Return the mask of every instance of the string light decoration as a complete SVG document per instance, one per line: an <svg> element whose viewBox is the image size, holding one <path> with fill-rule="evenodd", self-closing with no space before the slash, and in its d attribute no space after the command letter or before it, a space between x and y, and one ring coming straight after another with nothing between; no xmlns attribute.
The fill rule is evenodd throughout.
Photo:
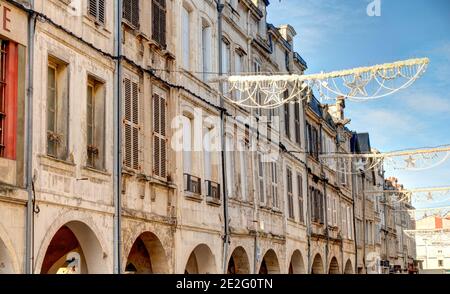
<svg viewBox="0 0 450 294"><path fill-rule="evenodd" d="M406 211L410 216L412 219L416 219L428 216L438 216L443 217L447 215L450 211L450 206L445 206L441 207L434 207L417 209L401 210L399 210L395 211L401 213Z"/></svg>
<svg viewBox="0 0 450 294"><path fill-rule="evenodd" d="M424 74L429 63L429 58L420 58L371 66L331 72L307 75L290 74L276 75L243 75L225 76L213 79L209 82L223 82L227 84L226 89L233 95L225 95L225 99L231 103L242 107L253 108L273 109L287 103L295 103L308 97L315 88L320 96L320 100L333 100L340 96L355 101L363 101L381 98L395 93L410 86Z"/></svg>
<svg viewBox="0 0 450 294"><path fill-rule="evenodd" d="M365 194L378 196L379 197L384 197L388 196L392 202L402 202L406 201L410 203L412 202L416 203L427 202L445 202L450 200L450 186L446 187L422 188L415 189L393 190L383 190L379 191L375 190L371 191L364 191Z"/></svg>
<svg viewBox="0 0 450 294"><path fill-rule="evenodd" d="M450 157L450 145L446 145L444 146L429 148L424 148L383 153L378 152L361 154L353 153L332 153L319 155L320 162L330 165L330 161L334 161L339 166L347 166L349 167L353 165L353 169L346 168L344 169L340 168L336 169L338 173L356 174L382 166L387 169L417 171L433 168L447 161Z"/></svg>
<svg viewBox="0 0 450 294"><path fill-rule="evenodd" d="M404 230L405 234L409 237L414 238L420 238L425 241L425 240L431 243L436 244L446 244L446 245L450 244L450 229L418 229L414 230Z"/></svg>

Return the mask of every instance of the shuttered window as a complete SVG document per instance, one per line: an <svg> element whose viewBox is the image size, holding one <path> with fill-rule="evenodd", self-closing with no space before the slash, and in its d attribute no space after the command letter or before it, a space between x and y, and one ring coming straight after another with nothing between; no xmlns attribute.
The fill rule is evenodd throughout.
<svg viewBox="0 0 450 294"><path fill-rule="evenodd" d="M288 216L290 219L294 219L295 218L294 214L293 197L293 191L292 176L292 172L288 167L287 172L287 193L288 211Z"/></svg>
<svg viewBox="0 0 450 294"><path fill-rule="evenodd" d="M127 20L130 24L137 28L139 27L139 0L124 0L123 3L123 18Z"/></svg>
<svg viewBox="0 0 450 294"><path fill-rule="evenodd" d="M284 119L285 133L286 137L290 139L291 138L290 131L290 105L291 104L288 103L284 104ZM284 94L285 98L289 97L288 96L288 92L286 90Z"/></svg>
<svg viewBox="0 0 450 294"><path fill-rule="evenodd" d="M301 175L297 175L297 193L299 209L299 221L302 223L304 223L304 209L303 190L303 182L302 177Z"/></svg>
<svg viewBox="0 0 450 294"><path fill-rule="evenodd" d="M160 45L164 47L166 46L166 0L152 0L152 38Z"/></svg>
<svg viewBox="0 0 450 294"><path fill-rule="evenodd" d="M88 3L88 15L92 17L98 22L102 24L106 23L105 22L105 0L89 0Z"/></svg>
<svg viewBox="0 0 450 294"><path fill-rule="evenodd" d="M334 224L333 225L332 213L334 204L334 200L332 196L328 195L327 196L327 219L328 225L333 226Z"/></svg>
<svg viewBox="0 0 450 294"><path fill-rule="evenodd" d="M181 17L182 31L181 42L182 40L182 64L185 69L190 69L190 49L191 51L190 44L190 12L185 8L187 7L182 7Z"/></svg>
<svg viewBox="0 0 450 294"><path fill-rule="evenodd" d="M295 142L299 144L301 147L301 136L300 113L300 105L301 104L297 103L295 104L294 105L294 111L295 129Z"/></svg>
<svg viewBox="0 0 450 294"><path fill-rule="evenodd" d="M258 175L259 195L260 202L261 204L265 204L266 203L265 192L264 173L264 164L262 160L262 156L263 155L259 154L257 156L258 171Z"/></svg>
<svg viewBox="0 0 450 294"><path fill-rule="evenodd" d="M152 102L153 106L153 151L154 155L153 162L153 171L155 176L166 179L167 177L167 151L166 128L166 100L164 96L158 93L154 93Z"/></svg>
<svg viewBox="0 0 450 294"><path fill-rule="evenodd" d="M272 202L272 206L276 208L280 207L279 206L278 195L278 178L277 163L275 162L270 162L269 165L270 165L271 175L271 186Z"/></svg>
<svg viewBox="0 0 450 294"><path fill-rule="evenodd" d="M140 129L139 124L139 88L138 83L132 81L128 78L124 78L124 115L125 113L124 122L124 166L136 170L140 169L139 160L139 153L140 149L139 142L139 133Z"/></svg>
<svg viewBox="0 0 450 294"><path fill-rule="evenodd" d="M7 45L8 45L7 41L0 40L0 55L1 53L0 60L0 157L5 157L6 137L5 127L6 125L6 98L7 76L7 67L6 69L7 61Z"/></svg>

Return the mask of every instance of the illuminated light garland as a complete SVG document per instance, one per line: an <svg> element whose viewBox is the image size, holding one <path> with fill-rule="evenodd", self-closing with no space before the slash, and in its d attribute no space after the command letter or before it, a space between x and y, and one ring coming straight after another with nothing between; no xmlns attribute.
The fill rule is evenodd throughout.
<svg viewBox="0 0 450 294"><path fill-rule="evenodd" d="M351 174L357 174L364 171L367 171L382 165L386 168L391 168L395 170L403 170L418 171L433 168L441 164L450 158L450 146L442 146L444 147L427 148L381 153L369 153L365 154L345 153L337 153L323 154L319 155L319 158L322 163L330 165L330 161L335 161L338 167L340 163L344 162L346 166L350 166L353 164L354 169L350 170L348 168L344 170L338 168L336 172Z"/></svg>
<svg viewBox="0 0 450 294"><path fill-rule="evenodd" d="M236 93L224 98L230 102L243 107L273 109L290 102L294 103L306 98L312 93L312 89L316 89L322 100L333 100L340 97L356 101L362 101L381 98L395 93L410 86L425 72L429 62L429 58L420 58L384 64L325 73L306 75L291 74L277 75L243 75L225 76L210 80L210 82L225 82L229 93Z"/></svg>

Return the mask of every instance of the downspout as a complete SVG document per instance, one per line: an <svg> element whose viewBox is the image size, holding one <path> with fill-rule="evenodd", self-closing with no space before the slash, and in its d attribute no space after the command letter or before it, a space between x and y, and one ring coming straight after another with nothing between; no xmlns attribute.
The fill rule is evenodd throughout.
<svg viewBox="0 0 450 294"><path fill-rule="evenodd" d="M306 196L307 206L306 216L307 234L307 243L308 257L307 255L308 263L308 268L306 272L310 275L312 273L311 254L311 217L310 213L312 208L311 207L309 183L309 171L307 161L308 163L308 157L309 145L307 133L307 127L306 120L307 122L306 113L306 104L308 103L303 103L303 110L304 132L305 152L306 150L305 157L306 178L307 198Z"/></svg>
<svg viewBox="0 0 450 294"><path fill-rule="evenodd" d="M34 222L34 199L33 190L32 167L32 147L33 143L32 139L33 117L32 113L33 111L33 84L34 44L36 16L34 12L34 0L29 0L30 10L28 17L28 53L27 51L28 59L27 67L28 75L28 85L26 105L26 111L27 115L26 120L26 152L25 156L26 168L26 187L28 196L26 210L26 233L25 240L26 238L25 251L25 274L34 274L34 236L33 232Z"/></svg>
<svg viewBox="0 0 450 294"><path fill-rule="evenodd" d="M326 177L325 176L324 168L323 167L323 163L321 163L321 173L323 184L323 194L324 208L324 213L325 217L324 219L325 225L326 241L326 245L325 252L326 250L325 259L325 272L328 273L329 245L329 238L328 217L328 205L327 192L326 185L328 181ZM321 142L323 127L322 129L322 124L320 124L319 134L319 138L320 142ZM324 122L323 118L320 122ZM320 147L322 147L321 144Z"/></svg>
<svg viewBox="0 0 450 294"><path fill-rule="evenodd" d="M356 221L355 204L355 200L357 196L356 193L355 187L356 179L356 175L354 169L353 162L351 167L352 173L352 201L353 215L352 219L353 223L353 230L354 234L353 236L354 240L355 252L355 261L354 265L355 269L355 274L359 273L358 272L358 246L357 237L358 233L356 229ZM355 150L353 145L351 150Z"/></svg>
<svg viewBox="0 0 450 294"><path fill-rule="evenodd" d="M253 224L255 224L254 249L253 264L253 273L256 274L258 273L257 265L258 261L257 259L258 251L259 224L258 217L258 207L255 190L256 185L255 178L252 174L253 198L253 202L254 208L253 215L254 219L253 220ZM249 38L250 34L250 26L249 21L251 14L250 8L247 13L247 20L246 24L247 38L246 42L247 48L247 52L251 53L251 38ZM251 166L254 167L256 161L252 151L251 160ZM248 62L248 69L251 69L251 59Z"/></svg>
<svg viewBox="0 0 450 294"><path fill-rule="evenodd" d="M224 225L223 248L223 273L226 274L227 272L227 264L228 248L230 240L229 231L228 206L227 184L226 173L226 154L225 147L226 149L225 132L225 113L224 109L223 88L223 81L219 81L219 86L220 104L221 110L220 114L221 118L221 150L222 172L223 199L224 219ZM218 61L219 77L223 76L223 71L222 58L223 54L222 41L222 15L224 4L222 4L222 0L217 0L218 24Z"/></svg>
<svg viewBox="0 0 450 294"><path fill-rule="evenodd" d="M367 274L366 259L366 213L365 194L365 176L363 172L361 172L362 184L363 205L363 265L365 273L366 274Z"/></svg>
<svg viewBox="0 0 450 294"><path fill-rule="evenodd" d="M122 175L121 177L122 165L122 150L121 146L122 138L120 118L121 118L121 99L122 85L121 81L122 69L121 61L122 43L121 45L122 35L121 25L122 17L122 0L115 0L114 3L115 22L114 31L114 56L117 56L115 67L113 105L113 123L114 129L113 133L114 141L113 145L114 151L113 181L114 197L114 222L113 243L114 274L121 274L122 269L121 266L121 185Z"/></svg>

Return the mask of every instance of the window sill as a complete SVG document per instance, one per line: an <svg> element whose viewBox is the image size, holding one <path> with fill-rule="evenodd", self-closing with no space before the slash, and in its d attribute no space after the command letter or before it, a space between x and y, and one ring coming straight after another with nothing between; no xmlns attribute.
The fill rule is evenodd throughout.
<svg viewBox="0 0 450 294"><path fill-rule="evenodd" d="M221 206L221 200L219 199L217 199L210 197L207 196L206 199L206 201L209 205L214 206L216 207Z"/></svg>
<svg viewBox="0 0 450 294"><path fill-rule="evenodd" d="M146 176L146 179L149 183L154 185L166 187L171 189L175 189L178 187L172 182L170 182L166 180L152 176Z"/></svg>
<svg viewBox="0 0 450 294"><path fill-rule="evenodd" d="M66 172L75 173L75 170L76 164L72 162L70 162L66 160L59 159L46 155L41 155L39 156L40 160L40 164L46 166L57 168Z"/></svg>
<svg viewBox="0 0 450 294"><path fill-rule="evenodd" d="M296 223L295 218L291 217L287 217L287 221L293 224L297 224L297 221Z"/></svg>
<svg viewBox="0 0 450 294"><path fill-rule="evenodd" d="M274 212L276 214L282 214L282 213L281 209L280 209L276 207L272 207L271 209L273 213Z"/></svg>
<svg viewBox="0 0 450 294"><path fill-rule="evenodd" d="M127 19L123 18L122 19L122 25L123 23L126 27L134 32L134 34L138 35L139 33L140 26L136 26L130 23Z"/></svg>
<svg viewBox="0 0 450 294"><path fill-rule="evenodd" d="M199 203L203 201L203 198L201 194L196 194L188 191L184 191L185 197L189 200L191 200Z"/></svg>
<svg viewBox="0 0 450 294"><path fill-rule="evenodd" d="M111 33L106 27L106 23L102 24L98 23L97 21L90 17L86 15L84 15L83 18L83 23L95 30L107 38L111 37Z"/></svg>
<svg viewBox="0 0 450 294"><path fill-rule="evenodd" d="M138 171L124 166L122 166L122 174L124 175L133 176L138 174Z"/></svg>
<svg viewBox="0 0 450 294"><path fill-rule="evenodd" d="M104 170L101 170L93 168L88 166L84 166L81 173L82 177L87 177L92 178L103 181L110 181L111 179L111 174Z"/></svg>

